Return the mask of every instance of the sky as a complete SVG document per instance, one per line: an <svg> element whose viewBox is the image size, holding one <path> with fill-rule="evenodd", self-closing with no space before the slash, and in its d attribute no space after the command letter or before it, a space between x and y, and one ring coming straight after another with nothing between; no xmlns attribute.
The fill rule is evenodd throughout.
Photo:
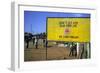
<svg viewBox="0 0 100 73"><path fill-rule="evenodd" d="M47 12L39 11L24 11L24 32L29 32L34 34L46 32L46 21L47 17L90 17L90 14L80 13L71 13L57 12L49 12L45 11Z"/></svg>

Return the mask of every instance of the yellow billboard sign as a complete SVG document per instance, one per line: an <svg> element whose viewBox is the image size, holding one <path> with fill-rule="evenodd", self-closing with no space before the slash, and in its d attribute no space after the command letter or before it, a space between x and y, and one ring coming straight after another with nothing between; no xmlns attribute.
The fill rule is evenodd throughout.
<svg viewBox="0 0 100 73"><path fill-rule="evenodd" d="M47 40L50 41L60 41L75 42L90 42L90 18L47 18Z"/></svg>

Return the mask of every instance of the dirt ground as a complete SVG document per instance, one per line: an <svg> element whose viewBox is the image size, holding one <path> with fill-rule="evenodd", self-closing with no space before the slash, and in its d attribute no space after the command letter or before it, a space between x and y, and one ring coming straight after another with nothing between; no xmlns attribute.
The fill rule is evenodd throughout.
<svg viewBox="0 0 100 73"><path fill-rule="evenodd" d="M47 49L42 46L44 45L39 45L37 50L34 45L33 46L31 41L30 46L29 48L25 48L24 51L24 61L37 61L50 60L58 60L71 59L78 59L78 57L73 56L69 56L70 50L69 48L65 47L59 47L56 45L48 46Z"/></svg>

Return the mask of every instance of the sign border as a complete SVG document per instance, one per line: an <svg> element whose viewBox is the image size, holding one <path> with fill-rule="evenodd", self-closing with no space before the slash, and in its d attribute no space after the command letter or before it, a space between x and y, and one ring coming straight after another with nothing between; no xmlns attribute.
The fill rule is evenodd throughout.
<svg viewBox="0 0 100 73"><path fill-rule="evenodd" d="M78 67L85 66L95 66L96 64L97 59L96 58L97 55L94 53L96 53L95 46L96 48L95 43L95 39L96 39L94 35L95 35L95 32L96 26L92 24L95 24L96 24L96 9L89 6L88 8L88 5L85 9L84 6L80 6L80 7L78 6L72 5L68 6L67 4L64 8L64 6L54 6L50 5L52 6L42 5L33 5L33 3L32 2L28 3L14 2L13 1L11 8L12 8L11 11L11 21L12 19L11 24L11 39L12 37L11 44L11 70L15 71L24 70L31 70L35 69L33 70L40 69L38 70L42 69L53 68L57 67L58 68L62 68L58 66L62 65L60 66L65 67L73 67L73 66L75 67L80 66ZM33 10L34 7L42 8L40 9L39 10L40 12L43 8L46 9L44 8L51 9L60 9L58 8L66 10L66 9L70 9L72 10L69 10L73 12L73 9L78 10L80 10L78 11L75 12L81 12L79 11L81 10L85 11L86 13L92 13L90 14L94 17L91 17L91 25L92 25L91 32L92 35L91 36L92 39L91 40L92 45L91 46L92 50L90 51L92 51L92 55L93 55L92 59L84 60L85 59L81 60L71 60L65 61L67 60L59 61L50 61L34 62L35 63L30 62L24 63L21 58L22 57L23 57L21 52L22 52L20 48L22 46L20 42L22 37L24 36L19 36L21 35L19 34L24 32L19 29L24 26L20 25L20 21L21 23L20 19L19 8L20 6L25 7L30 7L26 9L31 10ZM89 10L91 12L86 12L87 11ZM51 10L54 11L58 11L56 10ZM72 64L70 63L74 63L74 65Z"/></svg>

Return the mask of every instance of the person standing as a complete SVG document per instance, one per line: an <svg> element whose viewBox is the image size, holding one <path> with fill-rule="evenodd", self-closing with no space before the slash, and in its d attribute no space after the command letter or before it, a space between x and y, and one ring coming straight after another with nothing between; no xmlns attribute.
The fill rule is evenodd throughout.
<svg viewBox="0 0 100 73"><path fill-rule="evenodd" d="M35 43L35 38L33 36L33 46Z"/></svg>
<svg viewBox="0 0 100 73"><path fill-rule="evenodd" d="M26 41L26 45L27 43L26 48L30 47L29 46L29 37L27 36L25 37Z"/></svg>
<svg viewBox="0 0 100 73"><path fill-rule="evenodd" d="M35 46L37 50L38 48L38 38L36 37L35 42Z"/></svg>
<svg viewBox="0 0 100 73"><path fill-rule="evenodd" d="M47 46L46 45L46 42L44 38L43 40L43 47Z"/></svg>

